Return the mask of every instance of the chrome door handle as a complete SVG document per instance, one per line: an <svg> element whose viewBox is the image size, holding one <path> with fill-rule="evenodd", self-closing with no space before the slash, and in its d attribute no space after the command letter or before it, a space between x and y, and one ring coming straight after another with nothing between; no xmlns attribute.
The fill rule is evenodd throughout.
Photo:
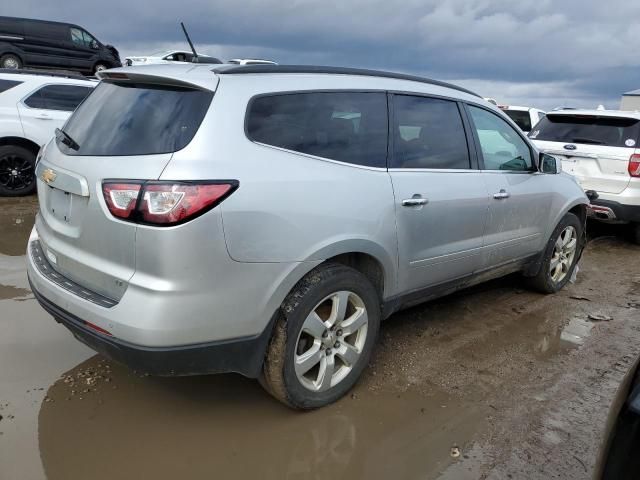
<svg viewBox="0 0 640 480"><path fill-rule="evenodd" d="M506 199L510 197L510 195L506 190L502 189L501 188L500 192L494 194L493 197L495 199Z"/></svg>
<svg viewBox="0 0 640 480"><path fill-rule="evenodd" d="M52 117L46 114L41 114L36 117L36 118L40 120L52 120Z"/></svg>
<svg viewBox="0 0 640 480"><path fill-rule="evenodd" d="M410 199L404 199L402 202L402 206L409 207L426 205L428 203L428 199L424 198L412 198Z"/></svg>

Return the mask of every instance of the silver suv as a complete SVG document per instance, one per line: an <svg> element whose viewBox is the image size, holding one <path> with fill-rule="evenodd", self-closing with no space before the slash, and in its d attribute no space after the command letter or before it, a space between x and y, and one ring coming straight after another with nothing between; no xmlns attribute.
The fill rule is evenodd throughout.
<svg viewBox="0 0 640 480"><path fill-rule="evenodd" d="M273 396L293 407L307 409L325 405L343 396L355 383L370 359L381 321L400 309L494 277L521 270L540 291L552 293L566 285L582 251L588 199L572 177L561 173L555 157L540 156L520 130L496 108L466 89L423 78L352 69L266 65L255 66L163 65L101 71L102 81L43 150L36 168L40 209L28 246L28 272L33 291L43 307L85 343L106 356L151 374L174 375L234 372L260 379Z"/></svg>

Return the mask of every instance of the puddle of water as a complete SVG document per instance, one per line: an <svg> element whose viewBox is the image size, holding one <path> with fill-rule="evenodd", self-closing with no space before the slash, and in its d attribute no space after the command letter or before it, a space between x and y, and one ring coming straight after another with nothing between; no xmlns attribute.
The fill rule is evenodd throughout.
<svg viewBox="0 0 640 480"><path fill-rule="evenodd" d="M438 392L428 397L415 393L392 394L388 392L374 393L358 387L354 395L322 410L304 413L291 411L274 401L254 382L235 375L162 379L138 376L116 364L107 369L99 355L74 369L50 388L47 394L53 401L43 403L39 414L40 453L48 479L90 478L94 479L133 478L245 478L254 477L272 479L307 478L434 478L455 461L450 456L451 445L457 444L464 451L471 438L483 429L486 413L480 405L462 403ZM86 374L97 379L87 383Z"/></svg>
<svg viewBox="0 0 640 480"><path fill-rule="evenodd" d="M37 199L34 195L30 197L10 198L0 198L0 254L12 256L16 256L25 255L26 247L30 232L35 220L35 216L38 206Z"/></svg>
<svg viewBox="0 0 640 480"><path fill-rule="evenodd" d="M0 414L3 418L0 422L0 479L36 479L45 478L38 453L38 429L37 416L48 387L64 371L94 354L90 350L69 336L69 332L57 324L32 298L26 301L0 300Z"/></svg>

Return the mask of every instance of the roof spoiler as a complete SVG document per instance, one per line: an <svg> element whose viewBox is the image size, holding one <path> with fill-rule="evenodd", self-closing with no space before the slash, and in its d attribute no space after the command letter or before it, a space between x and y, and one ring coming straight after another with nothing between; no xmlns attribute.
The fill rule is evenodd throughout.
<svg viewBox="0 0 640 480"><path fill-rule="evenodd" d="M100 80L127 83L139 83L169 86L207 91L211 90L202 86L176 78L159 75L155 75L146 73L141 73L104 70L106 71L101 71L96 74Z"/></svg>

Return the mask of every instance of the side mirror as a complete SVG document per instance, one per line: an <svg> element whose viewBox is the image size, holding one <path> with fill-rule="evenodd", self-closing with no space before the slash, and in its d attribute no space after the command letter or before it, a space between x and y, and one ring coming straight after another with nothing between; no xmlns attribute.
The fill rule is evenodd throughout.
<svg viewBox="0 0 640 480"><path fill-rule="evenodd" d="M90 45L91 48L95 50L99 49L99 46L96 40L93 40Z"/></svg>
<svg viewBox="0 0 640 480"><path fill-rule="evenodd" d="M559 174L562 170L561 161L557 158L553 156L544 153L540 153L539 160L539 171L543 173L552 174Z"/></svg>

